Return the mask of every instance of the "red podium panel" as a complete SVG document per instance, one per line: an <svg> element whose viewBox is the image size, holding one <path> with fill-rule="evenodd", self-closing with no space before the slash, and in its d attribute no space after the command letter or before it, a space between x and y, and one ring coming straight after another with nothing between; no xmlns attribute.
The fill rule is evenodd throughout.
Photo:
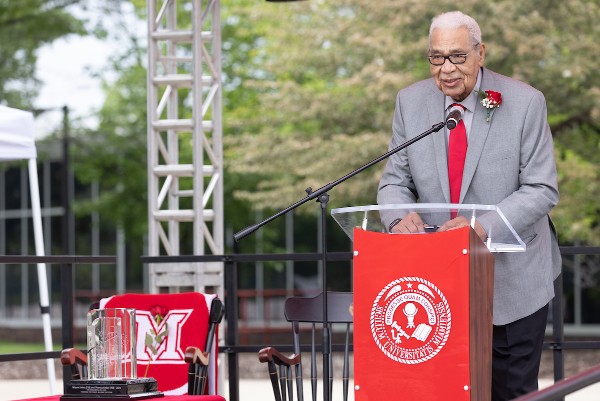
<svg viewBox="0 0 600 401"><path fill-rule="evenodd" d="M447 400L482 401L490 399L493 280L493 256L469 227L440 233L404 235L384 234L357 229L354 233L354 328L355 400L360 401L375 400L432 401Z"/></svg>

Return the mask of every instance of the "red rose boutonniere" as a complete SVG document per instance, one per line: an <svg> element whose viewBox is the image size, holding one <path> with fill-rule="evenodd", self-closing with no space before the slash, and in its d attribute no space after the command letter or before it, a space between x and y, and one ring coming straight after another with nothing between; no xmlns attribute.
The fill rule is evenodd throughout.
<svg viewBox="0 0 600 401"><path fill-rule="evenodd" d="M484 91L478 91L478 93L482 99L481 103L486 109L486 122L489 122L494 109L498 108L502 103L502 96L500 92L489 90Z"/></svg>

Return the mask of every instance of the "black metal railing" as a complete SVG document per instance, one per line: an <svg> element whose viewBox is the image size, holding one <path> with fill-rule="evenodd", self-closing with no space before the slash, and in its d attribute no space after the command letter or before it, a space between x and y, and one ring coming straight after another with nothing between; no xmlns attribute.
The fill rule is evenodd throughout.
<svg viewBox="0 0 600 401"><path fill-rule="evenodd" d="M76 265L81 264L116 264L116 256L83 256L79 255L61 256L36 256L6 255L0 257L0 264L36 264L40 263L60 265L61 293L62 344L63 349L74 347L74 307L73 303L74 297L74 270ZM60 358L60 352L52 351L46 351L44 352L8 354L0 355L0 362L5 362L23 360L46 359L56 359ZM63 367L63 382L71 377L69 367Z"/></svg>
<svg viewBox="0 0 600 401"><path fill-rule="evenodd" d="M512 401L555 401L561 399L570 394L596 383L600 382L600 365L594 367L563 380L557 382L553 385L542 390L524 395Z"/></svg>
<svg viewBox="0 0 600 401"><path fill-rule="evenodd" d="M240 345L239 338L239 328L237 324L228 324L232 322L237 322L239 317L238 302L228 302L227 298L237 300L238 282L238 267L240 263L247 263L277 261L292 261L297 262L322 260L322 253L294 253L292 254L246 254L187 256L170 256L142 257L142 262L147 264L168 263L215 262L224 262L225 278L224 289L226 298L225 302L225 318L226 324L225 344L219 346L219 352L227 355L228 362L229 396L229 401L239 401L239 353L257 353L265 345ZM352 252L328 252L327 257L328 261L352 261ZM282 351L292 351L291 346L288 350L283 347Z"/></svg>
<svg viewBox="0 0 600 401"><path fill-rule="evenodd" d="M222 261L225 266L225 295L233 294L233 299L237 299L238 277L238 264L252 262L285 261L319 261L323 258L321 253L309 253L297 254L242 254L201 256L143 257L142 262L147 263L173 263ZM600 341L587 341L565 340L564 335L563 277L561 273L555 282L555 297L552 303L552 340L544 342L544 348L553 350L553 361L554 381L558 382L564 379L564 356L563 351L569 349L600 349ZM239 401L239 363L238 354L258 352L263 345L240 345L239 338L239 328L237 324L227 324L225 345L220 347L220 352L227 354L228 358L229 396L230 401ZM600 247L561 247L561 254L566 255L589 255L600 254ZM225 314L227 322L237 322L239 317L238 302L226 302L226 310ZM327 261L351 261L353 257L352 252L329 252ZM291 347L286 351L291 351Z"/></svg>
<svg viewBox="0 0 600 401"><path fill-rule="evenodd" d="M600 349L600 341L583 341L565 340L564 335L563 308L563 282L562 275L555 282L556 295L552 305L552 340L544 343L544 347L553 351L555 385L530 396L539 398L524 398L519 401L547 401L556 399L586 386L600 381L600 368L598 367L564 380L564 358L563 351L569 349ZM61 265L61 283L72 283L62 287L62 348L70 348L74 345L73 333L74 327L73 304L74 295L73 270L76 264L103 263L116 263L116 258L111 256L0 256L0 264L44 263ZM225 290L226 298L237 300L239 263L246 263L276 261L321 261L323 256L321 253L295 253L293 254L248 254L141 257L142 262L148 264L201 262L223 262L225 269ZM240 345L238 324L226 324L225 344L221 346L219 352L226 354L228 359L229 389L229 401L239 401L239 354L258 352L263 345ZM34 353L8 354L0 355L0 362L37 359L58 358L58 352L38 352ZM561 247L562 255L589 255L600 254L600 247ZM238 322L239 313L237 302L229 302L225 299L225 322ZM328 252L327 261L351 261L353 256L351 252ZM69 371L62 371L65 382L69 377Z"/></svg>

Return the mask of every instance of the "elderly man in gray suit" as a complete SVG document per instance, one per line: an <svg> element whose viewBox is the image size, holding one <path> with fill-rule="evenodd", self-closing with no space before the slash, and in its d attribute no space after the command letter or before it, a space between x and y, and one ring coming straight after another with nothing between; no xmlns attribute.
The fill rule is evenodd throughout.
<svg viewBox="0 0 600 401"><path fill-rule="evenodd" d="M431 78L414 84L400 91L397 96L390 150L444 120L451 106L462 108L466 153L462 155L462 177L449 179L449 147L455 130L430 135L390 157L385 168L378 191L378 204L429 203L460 203L497 205L526 244L526 252L497 254L495 260L493 320L492 397L493 401L508 400L537 389L540 360L549 302L554 297L553 282L560 272L561 262L556 236L548 214L559 200L553 142L547 119L546 103L542 93L526 84L484 69L485 48L477 21L461 12L449 12L432 19L429 35L429 55ZM424 223L416 213L384 221L392 233L412 233L424 231ZM459 215L442 225L440 231L466 226L471 222ZM481 225L475 223L475 231L484 241L487 236Z"/></svg>

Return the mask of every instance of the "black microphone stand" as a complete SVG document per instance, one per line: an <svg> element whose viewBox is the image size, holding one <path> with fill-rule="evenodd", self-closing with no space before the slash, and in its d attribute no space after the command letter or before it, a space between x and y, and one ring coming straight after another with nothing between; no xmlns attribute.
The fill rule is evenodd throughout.
<svg viewBox="0 0 600 401"><path fill-rule="evenodd" d="M447 123L441 122L434 125L428 130L365 164L357 169L334 181L321 187L314 191L310 187L306 189L307 196L284 209L278 212L259 223L249 226L234 234L234 239L236 242L254 232L268 223L311 200L315 199L321 204L321 227L322 261L323 266L322 273L323 301L323 401L330 401L329 364L329 357L331 352L330 336L328 324L327 293L327 249L326 212L329 199L328 191L343 182L407 147L427 136L442 129Z"/></svg>

